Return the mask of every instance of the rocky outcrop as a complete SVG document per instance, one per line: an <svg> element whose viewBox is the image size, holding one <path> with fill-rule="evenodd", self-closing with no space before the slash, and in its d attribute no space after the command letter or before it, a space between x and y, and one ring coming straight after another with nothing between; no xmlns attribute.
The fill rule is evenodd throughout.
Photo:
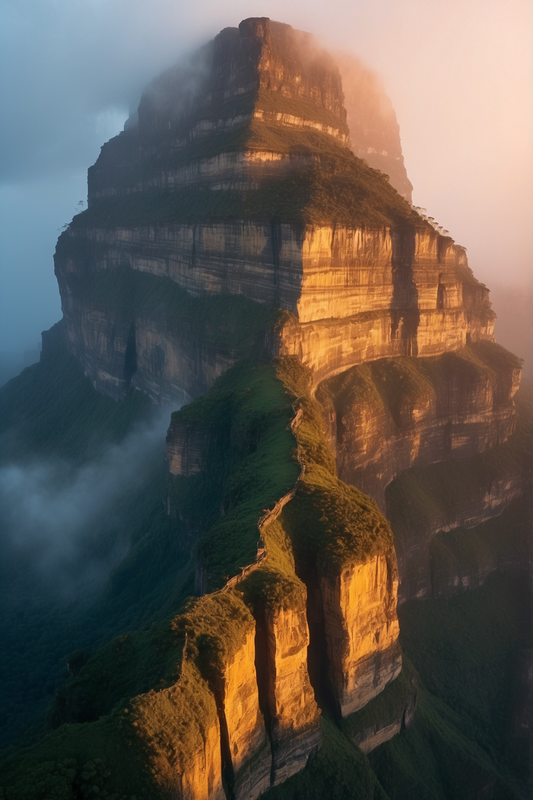
<svg viewBox="0 0 533 800"><path fill-rule="evenodd" d="M223 785L219 722L216 712L214 698L199 693L199 685L206 691L195 667L185 663L178 683L170 689L139 698L124 721L131 726L130 741L139 738L152 754L152 766L158 788L164 791L171 787L176 796L193 800L225 800L226 796Z"/></svg>
<svg viewBox="0 0 533 800"><path fill-rule="evenodd" d="M414 468L401 474L389 487L386 494L387 512L393 529L400 576L399 602L409 599L451 594L481 585L486 576L496 568L504 567L509 557L505 554L491 553L488 540L481 535L483 524L492 520L497 521L504 512L527 494L529 484L528 469L523 457L514 454L516 442L512 441L485 454L460 462L445 462L424 468ZM481 557L472 560L467 557L468 543L462 548L452 548L452 553L435 550L433 544L434 536L456 531L466 539L468 530L479 530L480 534L477 550L481 552ZM503 542L513 537L505 534L505 518L502 516L500 538ZM517 559L511 555L509 567L515 569ZM522 554L522 562L528 563L527 546ZM445 566L438 566L443 554ZM514 533L516 526L515 522L509 524Z"/></svg>
<svg viewBox="0 0 533 800"><path fill-rule="evenodd" d="M75 354L98 390L117 399L132 387L147 393L156 403L185 402L205 392L219 374L241 358L295 355L315 371L315 382L366 360L401 355L432 355L458 349L468 341L492 337L493 318L486 288L475 280L467 265L465 250L437 232L399 197L385 178L356 159L346 146L348 133L340 72L334 60L307 35L260 17L223 31L187 64L161 75L144 93L137 115L122 134L107 143L89 175L89 210L77 216L59 239L55 259L69 351ZM351 146L385 152L396 165L401 164L401 147L390 109L384 111L382 92L359 66L343 64L343 74L352 76L349 91L354 130ZM245 301L261 306L256 312L252 338L237 321ZM204 313L212 323L213 335L195 323ZM219 333L228 327L233 333L225 347ZM289 311L292 316L279 321L278 309ZM204 304L202 313L194 314L195 302Z"/></svg>
<svg viewBox="0 0 533 800"><path fill-rule="evenodd" d="M213 189L222 188L229 181L232 188L251 188L269 177L268 162L276 169L285 165L279 157L279 144L268 139L247 145L246 137L234 135L245 126L273 126L291 131L317 131L343 144L348 138L340 72L334 61L310 35L265 18L243 20L238 28L226 28L213 40L190 57L185 65L179 65L160 76L144 92L137 113L126 126L125 131L105 146L97 162L89 171L89 203L101 198L147 190L172 188L193 178Z"/></svg>
<svg viewBox="0 0 533 800"><path fill-rule="evenodd" d="M493 321L487 290L472 278L462 249L432 232L398 234L389 229L373 231L341 228L244 223L121 229L72 229L58 242L56 269L62 297L68 347L81 361L98 390L119 398L130 385L148 393L154 401L187 400L204 392L216 377L247 352L295 355L314 370L316 382L364 361L399 355L433 355L461 348L470 340L492 339ZM233 347L225 347L202 331L195 331L168 308L168 298L182 290L208 302L212 296L212 324L223 311L222 325L233 312L235 333ZM260 304L254 338L239 330L237 316L246 299ZM287 308L294 316L275 327L269 321L268 308ZM125 286L114 304L109 301L108 286ZM131 290L141 280L143 292ZM146 297L159 300L148 305Z"/></svg>
<svg viewBox="0 0 533 800"><path fill-rule="evenodd" d="M345 717L364 706L377 695L400 673L402 665L401 651L398 640L399 626L396 610L396 600L398 580L395 555L392 551L338 572L331 569L324 570L320 577L320 591L324 616L324 625L329 664L329 675L341 716Z"/></svg>
<svg viewBox="0 0 533 800"><path fill-rule="evenodd" d="M489 576L496 571L504 572L518 578L528 572L531 562L530 541L530 516L523 497L511 501L498 515L472 528L460 527L434 534L429 543L429 560L427 578L427 595L434 598L443 597L447 598L463 592L481 587Z"/></svg>
<svg viewBox="0 0 533 800"><path fill-rule="evenodd" d="M269 721L272 746L272 785L277 785L303 769L310 754L318 749L321 743L319 723L319 712L309 677L307 664L309 640L309 633L304 602L300 607L270 607L261 605L258 611L258 644L256 657L259 669L263 667L262 673L265 689L266 717Z"/></svg>
<svg viewBox="0 0 533 800"><path fill-rule="evenodd" d="M257 626L256 659L262 706L272 744L273 762L272 781L276 783L297 772L320 742L315 696L343 718L364 706L398 675L402 665L396 609L398 578L395 555L390 544L390 532L374 506L356 491L338 485L332 475L331 492L324 487L324 474L315 470L316 451L306 452L310 424L318 425L315 435L322 435L319 405L309 398L303 407L301 398L290 427L297 440L301 473L295 487L258 520L264 559L255 563L255 578L261 583L262 569L273 569L270 553L279 552L279 537L286 541L296 574L306 582L307 595L294 575L300 590L283 590L284 601L267 602L261 593L254 602ZM167 439L167 456L174 479L186 480L197 471L196 451L204 453L198 464L208 477L211 453L224 451L228 465L248 456L250 451L240 451L238 442L251 439L245 428L239 425L239 440L234 432L236 405L228 419L222 415L222 405L213 403L208 396L174 415ZM307 513L319 518L319 531L312 537L302 524ZM366 553L357 544L357 529L372 531ZM245 588L250 570L241 567L242 576L230 579L226 586L239 584ZM215 444L220 426L229 434L225 446ZM310 493L318 507L313 511L303 511ZM324 547L312 552L313 537L324 540ZM223 399L225 380L211 391ZM287 360L285 367L294 380L295 365ZM329 525L326 515L338 516L338 524ZM318 512L319 507L333 506L328 511ZM304 379L306 375L301 366L297 369ZM268 435L263 427L262 438ZM254 400L248 396L247 405Z"/></svg>
<svg viewBox="0 0 533 800"><path fill-rule="evenodd" d="M251 620L243 644L228 663L224 664L224 670L215 686L220 704L223 759L226 763L226 769L235 780L235 800L250 800L257 797L270 786L271 755L263 718L259 706L259 699L255 667L255 627Z"/></svg>
<svg viewBox="0 0 533 800"><path fill-rule="evenodd" d="M405 662L400 675L387 685L381 693L361 710L350 715L342 724L342 729L351 740L355 744L365 753L369 753L398 734L410 728L416 714L418 695L418 678L410 664Z"/></svg>
<svg viewBox="0 0 533 800"><path fill-rule="evenodd" d="M385 489L391 481L406 469L452 459L469 458L505 442L514 431L515 415L514 396L519 386L521 361L494 343L480 342L444 356L422 359L390 359L374 362L349 371L322 384L317 394L327 413L330 445L335 454L340 477L374 498L385 511Z"/></svg>
<svg viewBox="0 0 533 800"><path fill-rule="evenodd" d="M316 395L325 409L330 445L336 457L339 474L346 481L373 497L391 521L400 576L399 600L447 595L478 586L495 568L516 569L524 553L505 555L486 543L469 541L467 533L498 517L528 490L527 454L521 452L523 434L517 430L514 397L520 384L521 360L494 343L481 341L454 352L432 358L397 358L371 362L341 374L321 384ZM441 542L443 533L463 530L463 546Z"/></svg>
<svg viewBox="0 0 533 800"><path fill-rule="evenodd" d="M185 423L177 423L171 420L166 439L165 457L168 462L170 475L187 477L200 472L205 468L206 453L210 443L210 432L207 426L200 421Z"/></svg>

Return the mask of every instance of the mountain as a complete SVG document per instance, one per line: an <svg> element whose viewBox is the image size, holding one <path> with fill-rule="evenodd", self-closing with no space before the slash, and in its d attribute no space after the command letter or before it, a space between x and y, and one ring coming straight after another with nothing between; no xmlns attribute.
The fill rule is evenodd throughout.
<svg viewBox="0 0 533 800"><path fill-rule="evenodd" d="M377 80L354 59L328 55L312 37L283 24L256 17L224 30L191 58L152 81L122 133L106 144L89 174L89 203L58 239L55 261L64 319L43 336L42 362L7 384L0 395L9 454L54 452L74 464L92 461L160 407L173 407L165 444L165 474L155 465L143 484L124 488L127 510L117 540L128 544L96 596L69 609L68 679L58 683L47 721L6 754L0 775L6 800L14 798L299 798L524 798L528 796L531 688L528 495L531 478L531 406L520 385L521 360L494 342L489 290L472 275L464 249L412 209L395 115ZM104 524L93 538L101 548L109 533Z"/></svg>

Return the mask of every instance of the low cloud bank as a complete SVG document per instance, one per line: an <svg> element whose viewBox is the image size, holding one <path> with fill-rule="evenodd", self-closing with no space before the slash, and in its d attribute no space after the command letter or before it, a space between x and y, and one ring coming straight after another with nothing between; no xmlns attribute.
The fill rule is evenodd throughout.
<svg viewBox="0 0 533 800"><path fill-rule="evenodd" d="M0 553L4 566L11 564L14 571L32 572L36 579L66 595L101 584L129 547L129 531L139 522L137 510L147 492L154 492L153 479L162 469L165 435L169 420L169 410L164 410L152 423L137 427L120 445L111 445L101 458L77 468L58 460L40 460L27 465L9 464L0 468Z"/></svg>

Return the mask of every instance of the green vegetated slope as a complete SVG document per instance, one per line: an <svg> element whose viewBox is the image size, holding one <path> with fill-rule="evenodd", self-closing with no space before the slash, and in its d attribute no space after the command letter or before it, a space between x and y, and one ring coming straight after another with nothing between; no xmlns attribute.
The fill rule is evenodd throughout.
<svg viewBox="0 0 533 800"><path fill-rule="evenodd" d="M411 601L400 607L401 640L406 653L413 661L426 688L421 692L418 712L411 730L381 746L370 757L370 761L386 790L393 796L409 798L469 798L484 794L497 799L529 797L527 786L529 764L527 732L518 730L514 719L523 700L524 686L520 686L518 665L521 652L531 646L530 596L525 582L495 572L482 587L447 600Z"/></svg>
<svg viewBox="0 0 533 800"><path fill-rule="evenodd" d="M204 471L171 480L171 503L179 506L178 539L195 543L212 589L255 559L259 537L258 518L300 479L297 493L276 520L261 531L269 557L234 590L189 600L179 611L179 599L167 618L121 636L93 653L77 652L72 659L72 675L57 694L49 719L57 729L29 748L8 753L0 772L6 798L164 797L169 780L194 746L204 740L217 712L209 686L251 622L250 608L257 602L294 605L303 602L305 591L294 566L321 557L340 565L355 558L362 559L391 544L390 529L369 498L338 480L325 439L320 406L309 396L308 375L295 358L259 365L239 364L224 374L208 394L173 415L173 425L197 426L208 432ZM333 786L337 797L417 797L468 798L488 781L495 787L494 797L523 797L519 786L515 793L502 750L480 732L482 722L491 719L490 698L501 660L493 659L487 678L480 667L494 655L483 649L485 624L477 617L488 608L480 593L494 591L489 581L485 588L451 601L406 605L402 611L402 633L407 651L426 688L420 691L420 710L411 729L365 758L350 741L357 731L381 714L401 706L410 679L405 671L375 703L339 726L327 718L323 721L324 744L303 772L268 793L269 799L326 797ZM476 644L465 684L454 693L451 679L445 678L448 650L438 644L440 632L459 618L453 637L459 660L473 640ZM492 602L492 625L499 629L497 648L503 659L522 643L516 623L508 624L514 610L512 597L498 618L504 592ZM300 423L292 432L290 422L301 408ZM135 572L123 579L133 590L137 577ZM476 698L468 705L465 700L469 685ZM416 633L423 625L428 637ZM481 631L469 637L470 627Z"/></svg>
<svg viewBox="0 0 533 800"><path fill-rule="evenodd" d="M200 540L199 549L202 563L209 576L209 587L216 588L254 559L258 541L258 516L291 490L299 477L297 494L285 508L280 519L290 529L293 545L302 542L302 551L314 558L317 553L340 562L357 557L364 561L377 550L392 545L390 529L372 501L356 489L337 480L333 459L324 437L324 426L320 406L310 398L310 375L295 357L259 366L238 365L221 377L208 394L173 415L173 422L194 427L198 422L209 431L209 445L205 469L196 476L172 478L173 502L190 517L192 528L209 530ZM303 412L300 424L291 432L290 422L300 408ZM218 518L222 507L224 515L210 526L209 516Z"/></svg>
<svg viewBox="0 0 533 800"><path fill-rule="evenodd" d="M76 359L59 348L47 348L40 363L27 369L0 389L0 421L2 440L2 481L24 481L26 487L21 520L14 519L8 503L0 515L0 569L1 635L0 740L2 746L40 720L54 692L67 676L66 658L74 649L92 647L129 627L138 626L171 611L192 590L194 574L190 548L171 528L164 504L166 492L166 465L163 458L166 423L156 422L154 408L143 394L134 391L118 404L95 391ZM112 509L97 495L91 505L91 524L80 529L79 509L88 508L86 493L105 490L97 478L101 471L118 484L112 495ZM57 514L57 532L53 520L45 519L50 531L42 538L38 522L32 516L34 506L37 513ZM128 459L128 480L120 480L121 459Z"/></svg>
<svg viewBox="0 0 533 800"><path fill-rule="evenodd" d="M84 776L94 770L94 783L102 796L138 794L141 786L147 796L162 797L168 774L185 755L189 735L199 736L209 722L213 704L200 701L211 676L216 673L229 648L236 647L255 602L292 606L305 603L304 587L296 574L290 532L297 528L293 520L286 526L283 514L261 531L269 557L237 590L190 601L181 613L138 633L125 634L88 658L83 652L73 655L74 674L58 693L49 719L60 727L28 751L15 753L3 764L3 782L16 787L11 796L36 797L55 782L66 793L76 791L81 798L93 796ZM220 585L255 556L259 534L258 521L262 513L294 486L304 462L307 466L301 489L301 505L320 515L310 536L310 551L325 553L338 561L358 553L362 561L379 546L390 546L390 529L373 504L356 490L345 487L335 478L332 461L324 439L319 408L308 396L308 376L295 359L252 367L241 363L223 375L207 395L174 415L173 424L205 424L211 431L213 446L207 453L206 472L174 479L170 497L177 502L189 535L198 538L200 556L212 586ZM295 413L294 402L304 409L296 440L289 424ZM188 638L185 678L183 674L183 646L185 632ZM183 754L176 754L176 736L183 744ZM304 550L303 530L299 531L298 548ZM190 693L200 699L189 708ZM168 740L160 734L170 726ZM191 721L184 731L180 728L190 716Z"/></svg>

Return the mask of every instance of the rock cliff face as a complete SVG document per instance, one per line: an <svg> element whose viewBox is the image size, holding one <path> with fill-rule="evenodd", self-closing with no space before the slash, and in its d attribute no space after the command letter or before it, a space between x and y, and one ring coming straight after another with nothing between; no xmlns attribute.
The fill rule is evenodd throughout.
<svg viewBox="0 0 533 800"><path fill-rule="evenodd" d="M236 786L235 791L236 798L255 798L270 786L270 753L263 718L259 706L259 698L255 670L255 628L251 623L242 646L235 654L232 660L225 667L219 686L221 707L223 708L222 725L227 729L227 741L223 743L223 756L227 761L226 768L234 773Z"/></svg>
<svg viewBox="0 0 533 800"><path fill-rule="evenodd" d="M527 497L529 488L528 467L523 458L516 458L505 445L463 462L443 462L430 468L414 469L401 474L386 491L387 511L393 527L400 574L399 602L414 598L446 596L481 585L488 574L499 567L514 571L526 568L529 563L527 529L519 531L529 517L527 509L522 509L518 522L506 523L506 511ZM518 546L513 543L515 532L521 536L524 543ZM450 548L443 535L448 532L453 543ZM491 535L488 522L492 520L497 523ZM464 547L457 544L460 537ZM506 551L505 543L512 549ZM469 542L469 531L473 540Z"/></svg>
<svg viewBox="0 0 533 800"><path fill-rule="evenodd" d="M385 359L354 368L321 384L317 394L323 405L328 423L330 446L335 454L340 477L374 497L392 523L400 575L399 600L439 594L432 564L431 543L437 533L461 528L472 529L499 515L526 491L528 484L528 469L517 444L521 434L515 434L516 412L513 399L519 385L521 361L498 345L488 341L472 344L453 353L422 359L407 358ZM477 585L499 562L495 556L478 569L478 578L456 575L456 589Z"/></svg>
<svg viewBox="0 0 533 800"><path fill-rule="evenodd" d="M196 800L211 798L222 800L226 797L223 786L220 738L220 727L213 699L206 704L198 701L197 693L199 677L194 669L185 664L179 685L152 698L150 704L136 703L132 710L132 729L141 729L143 738L149 747L158 731L164 742L164 756L153 763L154 773L159 774L162 784L173 782L181 797ZM186 726L188 735L185 743L179 733L180 727ZM169 716L169 710L175 714Z"/></svg>
<svg viewBox="0 0 533 800"><path fill-rule="evenodd" d="M340 476L374 498L385 511L385 489L392 480L407 468L449 460L469 458L505 442L514 431L515 411L513 398L519 386L521 365L518 359L494 343L480 342L443 356L421 359L387 359L350 370L322 384L318 395L328 410L330 445L335 453Z"/></svg>
<svg viewBox="0 0 533 800"><path fill-rule="evenodd" d="M295 355L314 370L317 380L367 360L400 355L433 355L463 347L469 340L492 339L493 319L486 288L476 282L467 266L464 250L430 231L409 232L373 231L333 226L319 227L244 222L231 224L155 226L132 229L79 229L76 225L58 243L56 269L61 290L69 347L81 359L98 389L117 398L130 385L148 392L156 402L174 394L178 400L199 394L241 354L236 347L224 352L217 342L199 341L182 325L162 325L165 315L157 305L144 309L140 302L106 307L106 285L121 280L113 274L126 268L141 273L148 292L157 297L164 279L197 296L243 296L260 304L288 309L294 316L262 340L265 353Z"/></svg>
<svg viewBox="0 0 533 800"><path fill-rule="evenodd" d="M268 684L266 715L271 720L275 774L289 775L284 750L288 750L291 764L290 750L299 748L299 739L306 743L302 756L316 745L316 730L313 726L315 704L309 676L317 693L321 695L325 682L329 685L335 711L343 717L364 706L398 675L402 664L398 640L399 630L396 609L398 578L395 553L392 547L384 545L375 555L363 557L356 549L352 556L342 555L339 544L331 544L328 548L339 548L339 556L330 559L326 551L310 554L301 540L296 547L295 572L304 580L307 590L307 619L304 603L294 601L290 608L260 604L256 613L258 661L271 664L262 679ZM185 413L174 416L167 438L167 458L172 479L183 480L209 474L210 459L220 448L220 409L218 414L191 421ZM312 468L302 451L299 459L303 472L294 489L277 503L276 517L287 509L290 521L285 524L300 526L298 507L308 481L310 492L315 489ZM229 438L225 447L245 455L238 440L246 436L233 417L229 421ZM302 407L291 424L298 442L310 423ZM261 554L267 564L270 550L268 516L261 525ZM170 499L172 513L181 513L176 500ZM252 567L262 568L262 559L258 557ZM239 580L245 580L248 573L245 568ZM289 537L298 541L298 532ZM313 413L320 414L318 404Z"/></svg>
<svg viewBox="0 0 533 800"><path fill-rule="evenodd" d="M320 732L317 723L319 714L309 676L307 662L307 651L309 644L309 632L304 604L297 608L261 608L258 622L257 661L264 659L264 679L266 687L266 717L271 721L272 761L272 785L277 785L303 769L309 754L317 750L321 743Z"/></svg>
<svg viewBox="0 0 533 800"><path fill-rule="evenodd" d="M98 390L118 398L131 387L147 392L155 402L184 401L203 393L218 375L242 357L283 354L296 355L314 370L316 381L369 359L400 355L431 355L461 348L468 340L492 338L493 318L486 288L477 282L468 268L464 250L436 232L404 203L383 177L349 155L341 75L336 64L309 36L263 19L246 21L237 29L226 29L185 68L175 68L158 79L143 95L137 119L106 146L89 174L89 209L75 219L57 243L56 262L69 350L79 358ZM233 327L235 334L227 345L205 331L192 330L188 320L172 319L163 300L181 289L201 299L214 328ZM350 86L349 96L362 99L356 115L365 143L385 135L373 121L364 122L365 109L382 105L381 95L360 71ZM237 325L245 299L261 305L252 340ZM230 314L207 300L222 297L242 301ZM275 324L265 309L286 309L292 316ZM364 185L363 195L354 189L358 180ZM393 159L402 158L398 140ZM122 278L128 269L137 277Z"/></svg>
<svg viewBox="0 0 533 800"><path fill-rule="evenodd" d="M516 445L514 396L519 384L520 362L493 342L493 319L487 288L472 276L464 249L432 229L397 192L410 197L394 112L371 74L345 57L339 66L309 35L261 17L224 30L186 65L171 70L152 83L123 133L105 145L89 176L89 206L59 238L55 261L65 321L55 334L77 358L98 391L117 400L137 389L157 403L189 404L173 414L167 437L169 525L196 573L196 594L172 620L161 623L162 643L150 629L135 642L160 667L139 684L134 665L127 663L125 684L88 725L107 724L128 691L134 692L125 740L120 725L112 741L140 744L160 796L252 800L299 772L321 745L320 710L326 710L350 741L368 753L411 725L416 709L416 676L402 658L396 600L445 595L453 584L465 588L464 571L455 566L457 530L476 531L521 500L528 473ZM67 682L65 709L82 707L83 681L93 674L90 659L80 682ZM473 585L502 560L480 559ZM391 174L390 180L355 155Z"/></svg>
<svg viewBox="0 0 533 800"><path fill-rule="evenodd" d="M326 641L328 650L330 678L343 718L360 709L383 690L385 686L400 674L402 663L398 639L399 626L396 614L396 602L398 577L394 553L388 553L374 558L363 564L357 564L345 569L341 573L328 571L320 576L320 591L323 605Z"/></svg>

